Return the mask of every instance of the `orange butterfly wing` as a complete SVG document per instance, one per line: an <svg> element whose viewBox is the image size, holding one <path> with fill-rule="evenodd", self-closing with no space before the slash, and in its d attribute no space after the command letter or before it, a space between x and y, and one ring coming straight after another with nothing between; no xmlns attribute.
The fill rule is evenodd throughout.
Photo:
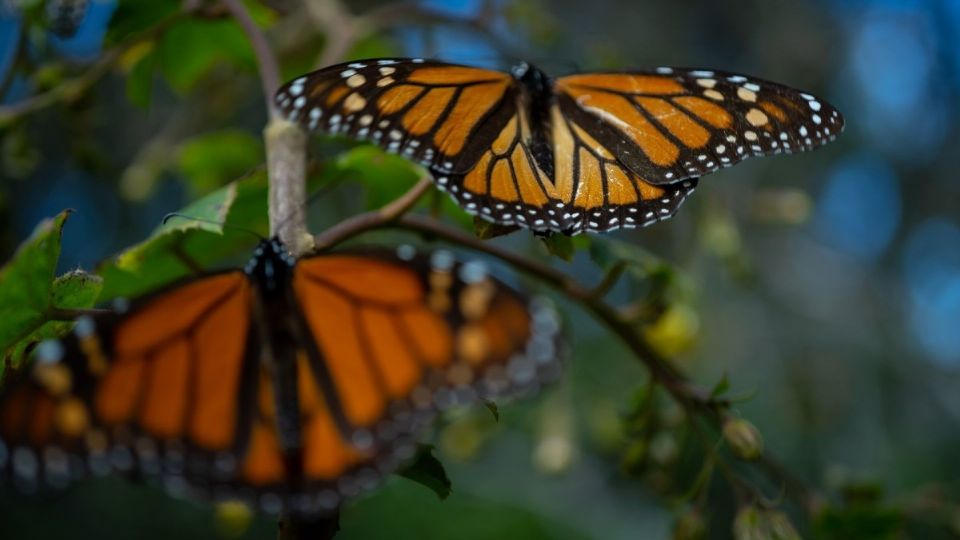
<svg viewBox="0 0 960 540"><path fill-rule="evenodd" d="M282 323L257 319L255 283L238 271L203 278L151 297L117 320L78 323L78 338L67 340L67 350L50 361L39 360L17 380L10 380L0 395L0 472L28 491L44 484L60 486L87 473L134 470L160 478L170 491L216 498L239 498L270 512L289 511L313 514L332 510L345 498L369 487L413 453L413 436L439 409L475 400L479 396L494 397L536 384L556 372L556 320L551 309L529 302L489 276L479 263L458 264L448 252L437 252L430 258L413 256L408 246L397 255L331 255L302 260L294 266L292 288L300 313L293 314L301 326L291 380L296 389L294 411L285 409L283 371L261 357L266 347L262 326Z"/></svg>
<svg viewBox="0 0 960 540"><path fill-rule="evenodd" d="M17 381L8 381L0 406L0 462L20 485L46 484L59 485L87 470L97 473L136 468L150 474L163 475L169 487L180 490L191 469L221 470L228 476L248 436L245 417L250 416L243 389L249 383L256 360L249 357L248 330L252 287L242 272L229 272L197 280L149 299L128 315L95 323L89 318L77 322L77 338L66 340L67 352L58 352L50 361L39 360Z"/></svg>
<svg viewBox="0 0 960 540"><path fill-rule="evenodd" d="M480 262L457 263L450 252L437 251L428 258L411 256L409 245L399 250L402 256L336 255L301 260L295 271L294 287L326 371L317 375L329 379L338 415L353 438L380 444L413 430L430 419L434 410L472 401L478 396L495 397L541 381L556 368L556 322L550 309L527 300L490 276Z"/></svg>
<svg viewBox="0 0 960 540"><path fill-rule="evenodd" d="M557 78L545 93L535 94L523 80L534 68L523 64L514 76L499 72L431 61L403 59L372 59L326 68L290 82L277 92L277 104L289 117L309 128L370 140L389 151L401 154L428 166L439 188L450 193L466 211L497 223L521 225L536 231L581 232L643 226L671 217L696 186L697 177L737 163L747 157L811 149L834 139L844 126L839 112L820 98L774 83L723 72L661 68L647 72L589 73Z"/></svg>
<svg viewBox="0 0 960 540"><path fill-rule="evenodd" d="M617 149L617 157L624 166L654 185L671 184L683 179L701 176L734 164L748 157L810 150L834 140L844 127L844 120L837 110L820 98L773 82L720 71L659 68L648 72L595 73L566 76L556 79L555 89L563 115L578 124L606 148Z"/></svg>
<svg viewBox="0 0 960 540"><path fill-rule="evenodd" d="M479 161L465 173L433 172L440 187L451 193L468 212L505 225L521 225L536 231L559 231L574 234L584 231L601 231L624 227L644 226L670 217L696 186L696 178L668 185L655 185L626 167L610 147L604 146L562 112L557 104L550 106L551 124L552 174L541 167L530 144L530 121L526 112L519 110L480 157Z"/></svg>
<svg viewBox="0 0 960 540"><path fill-rule="evenodd" d="M516 89L510 76L502 72L417 59L376 59L342 64L322 69L293 80L279 89L275 97L277 104L287 117L307 128L371 141L389 151L403 155L428 167L440 170L458 170L473 164L480 147L499 131L499 127L512 112L516 99Z"/></svg>

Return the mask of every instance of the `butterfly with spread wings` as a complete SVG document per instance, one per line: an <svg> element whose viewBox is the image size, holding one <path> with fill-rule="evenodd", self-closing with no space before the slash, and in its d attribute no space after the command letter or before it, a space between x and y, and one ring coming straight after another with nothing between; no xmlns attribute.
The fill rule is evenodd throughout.
<svg viewBox="0 0 960 540"><path fill-rule="evenodd" d="M557 315L544 301L526 299L489 275L482 262L459 263L447 250L420 255L410 246L402 246L394 253L339 253L293 260L278 241L264 241L244 270L226 271L187 281L135 302L125 313L78 321L73 338L41 345L32 368L8 379L0 395L0 474L27 492L46 485L58 487L86 474L125 471L159 479L170 492L224 500L240 499L265 511L315 515L335 510L341 501L371 486L411 455L416 432L441 408L528 389L556 374L559 344Z"/></svg>
<svg viewBox="0 0 960 540"><path fill-rule="evenodd" d="M554 79L525 62L508 73L420 59L369 59L324 68L286 83L276 94L276 104L287 117L309 129L367 140L418 162L430 170L438 187L450 193L466 211L499 224L523 226L538 232L557 231L570 234L644 226L671 217L696 186L699 177L751 157L813 149L835 139L845 124L838 111L821 99L779 84L720 71L663 68L647 71L574 74Z"/></svg>

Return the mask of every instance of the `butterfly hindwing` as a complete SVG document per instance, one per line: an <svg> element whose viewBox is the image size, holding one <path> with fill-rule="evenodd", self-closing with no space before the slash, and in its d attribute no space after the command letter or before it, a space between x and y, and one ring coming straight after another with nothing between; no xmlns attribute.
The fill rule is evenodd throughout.
<svg viewBox="0 0 960 540"><path fill-rule="evenodd" d="M667 185L654 185L624 166L610 148L597 141L575 119L563 113L557 104L550 108L553 152L547 159L552 160L552 178L541 166L529 141L529 120L522 110L509 121L473 167L466 174L434 171L438 186L453 195L467 212L507 225L521 225L536 231L560 231L573 234L585 231L602 231L622 227L644 226L671 217L696 185L696 178Z"/></svg>

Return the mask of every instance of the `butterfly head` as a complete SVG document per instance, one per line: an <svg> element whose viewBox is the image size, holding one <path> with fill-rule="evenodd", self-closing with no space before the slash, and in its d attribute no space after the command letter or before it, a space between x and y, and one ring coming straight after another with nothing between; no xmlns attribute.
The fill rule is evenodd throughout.
<svg viewBox="0 0 960 540"><path fill-rule="evenodd" d="M260 242L254 252L253 256L244 269L247 275L261 284L266 291L278 290L284 287L296 262L295 258L289 254L284 245L278 238L274 237Z"/></svg>

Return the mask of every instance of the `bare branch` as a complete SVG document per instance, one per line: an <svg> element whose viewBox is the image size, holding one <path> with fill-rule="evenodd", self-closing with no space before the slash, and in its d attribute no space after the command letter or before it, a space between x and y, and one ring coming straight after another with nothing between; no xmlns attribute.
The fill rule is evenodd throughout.
<svg viewBox="0 0 960 540"><path fill-rule="evenodd" d="M326 42L323 50L315 63L317 68L334 64L342 60L357 41L370 31L362 18L353 16L342 3L336 0L311 1L306 4L307 11L312 20L320 27L326 37Z"/></svg>
<svg viewBox="0 0 960 540"><path fill-rule="evenodd" d="M230 11L248 37L258 62L261 81L267 111L271 118L275 118L279 115L273 103L273 97L280 83L280 74L276 58L264 34L253 20L245 7L240 0L222 0L223 5Z"/></svg>
<svg viewBox="0 0 960 540"><path fill-rule="evenodd" d="M409 190L403 195L377 211L363 213L343 221L315 237L314 243L317 250L324 250L335 246L348 238L365 231L380 227L385 223L395 220L411 209L416 203L432 186L432 179L427 175L422 178Z"/></svg>
<svg viewBox="0 0 960 540"><path fill-rule="evenodd" d="M307 233L306 220L306 201L307 133L296 124L286 120L275 118L270 121L264 131L264 138L266 147L269 188L269 200L268 205L271 235L277 236L293 254L298 255L311 250L313 246L312 237Z"/></svg>

